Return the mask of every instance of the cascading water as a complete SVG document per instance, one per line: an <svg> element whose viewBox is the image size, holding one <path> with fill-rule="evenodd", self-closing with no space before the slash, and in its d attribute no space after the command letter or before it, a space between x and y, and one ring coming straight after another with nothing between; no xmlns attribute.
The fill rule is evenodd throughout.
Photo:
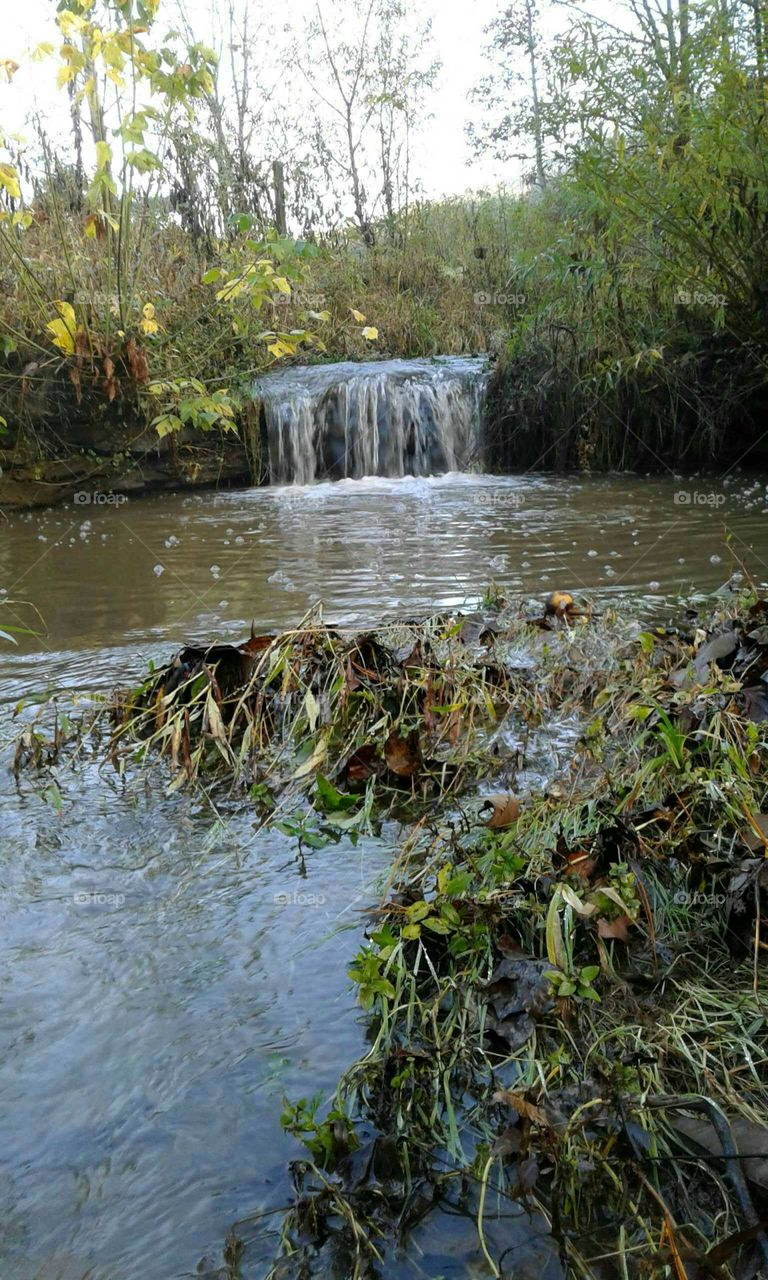
<svg viewBox="0 0 768 1280"><path fill-rule="evenodd" d="M261 403L270 482L274 484L309 484L320 480L382 476L421 476L465 470L479 461L481 414L488 374L484 359L469 357L447 357L435 360L420 359L294 367L263 376L255 386L255 395Z"/></svg>

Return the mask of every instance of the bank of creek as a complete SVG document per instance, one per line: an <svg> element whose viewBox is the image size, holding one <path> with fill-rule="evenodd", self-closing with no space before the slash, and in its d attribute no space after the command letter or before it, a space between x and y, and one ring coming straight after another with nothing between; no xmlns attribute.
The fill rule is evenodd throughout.
<svg viewBox="0 0 768 1280"><path fill-rule="evenodd" d="M5 623L35 630L3 648L0 669L4 744L2 842L4 917L0 963L4 1047L0 1064L0 1274L10 1280L157 1280L194 1275L264 1277L279 1254L282 1213L294 1199L288 1165L307 1152L279 1123L283 1098L331 1097L341 1074L367 1050L366 1025L347 973L413 818L395 814L359 835L298 852L296 836L261 819L246 796L192 786L169 793L165 761L117 773L97 751L14 776L9 766L18 732L44 698L57 692L62 711L83 695L138 683L151 660L159 667L187 643L241 642L254 621L258 633L293 627L320 601L327 623L357 628L476 609L489 585L534 617L551 590L568 590L596 618L609 607L649 629L698 604L703 613L727 600L733 571L768 579L768 488L764 477L683 480L670 477L497 477L452 472L438 477L387 477L83 502L3 517L0 564ZM475 1229L476 1205L458 1203L416 1215L398 1250L389 1249L380 1275L429 1278L493 1274ZM581 726L557 716L506 746L522 754L517 782L525 792L539 792L566 769ZM559 1275L558 1250L541 1247L541 1219L521 1214L484 1247L515 1249L519 1274ZM325 1259L324 1276L349 1273Z"/></svg>

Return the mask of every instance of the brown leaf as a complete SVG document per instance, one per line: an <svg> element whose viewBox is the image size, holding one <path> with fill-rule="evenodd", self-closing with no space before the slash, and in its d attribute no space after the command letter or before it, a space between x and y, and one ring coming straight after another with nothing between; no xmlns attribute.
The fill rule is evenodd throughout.
<svg viewBox="0 0 768 1280"><path fill-rule="evenodd" d="M768 850L768 815L760 813L747 813L749 827L744 837L745 843L754 852L761 849Z"/></svg>
<svg viewBox="0 0 768 1280"><path fill-rule="evenodd" d="M136 339L132 335L126 343L124 350L125 360L131 376L138 385L146 385L150 380L149 368L145 351L136 343Z"/></svg>
<svg viewBox="0 0 768 1280"><path fill-rule="evenodd" d="M485 811L490 806L492 810L486 824L490 829L501 829L509 826L516 822L520 814L520 802L510 793L499 793L485 797L483 808Z"/></svg>
<svg viewBox="0 0 768 1280"><path fill-rule="evenodd" d="M448 717L447 726L448 738L451 744L455 746L459 738L464 722L462 714L459 710L452 711Z"/></svg>
<svg viewBox="0 0 768 1280"><path fill-rule="evenodd" d="M744 701L744 712L748 719L756 723L761 723L768 720L768 694L765 689L758 686L750 686L743 689L742 694Z"/></svg>
<svg viewBox="0 0 768 1280"><path fill-rule="evenodd" d="M239 647L241 652L252 654L258 653L269 647L275 641L275 634L268 634L256 635L255 628L252 624L250 638Z"/></svg>
<svg viewBox="0 0 768 1280"><path fill-rule="evenodd" d="M90 351L88 334L83 326L78 326L75 336L75 362L78 369L82 369L86 355Z"/></svg>
<svg viewBox="0 0 768 1280"><path fill-rule="evenodd" d="M573 850L566 853L566 865L565 870L567 874L577 875L585 881L589 881L596 864L597 859L584 850Z"/></svg>
<svg viewBox="0 0 768 1280"><path fill-rule="evenodd" d="M394 729L390 732L384 747L384 758L389 769L400 777L412 777L418 770L421 763L421 755L419 743L418 731L412 729L407 738L401 738Z"/></svg>
<svg viewBox="0 0 768 1280"><path fill-rule="evenodd" d="M618 940L626 943L629 939L629 928L633 923L630 917L625 914L619 916L612 920L601 916L597 921L598 934L601 938Z"/></svg>
<svg viewBox="0 0 768 1280"><path fill-rule="evenodd" d="M365 744L354 752L347 762L346 767L346 776L349 781L361 782L366 780L378 771L378 759L375 747L370 744Z"/></svg>
<svg viewBox="0 0 768 1280"><path fill-rule="evenodd" d="M106 231L103 220L95 213L91 213L84 219L84 230L92 229L96 240L99 241L105 239Z"/></svg>
<svg viewBox="0 0 768 1280"><path fill-rule="evenodd" d="M493 1094L493 1101L506 1103L524 1118L544 1128L552 1128L551 1123L545 1114L540 1108L526 1100L522 1094L502 1089Z"/></svg>
<svg viewBox="0 0 768 1280"><path fill-rule="evenodd" d="M494 1142L490 1153L495 1156L499 1156L519 1153L522 1145L522 1137L519 1130L513 1126L508 1126L502 1133L498 1135Z"/></svg>
<svg viewBox="0 0 768 1280"><path fill-rule="evenodd" d="M539 1172L539 1166L537 1161L534 1156L529 1156L518 1163L515 1191L525 1194L525 1192L532 1190L538 1180Z"/></svg>
<svg viewBox="0 0 768 1280"><path fill-rule="evenodd" d="M73 364L69 370L69 377L75 391L75 396L76 404L80 405L82 401L82 390L80 372Z"/></svg>
<svg viewBox="0 0 768 1280"><path fill-rule="evenodd" d="M508 934L502 933L496 939L496 947L503 956L518 959L524 954L518 941Z"/></svg>

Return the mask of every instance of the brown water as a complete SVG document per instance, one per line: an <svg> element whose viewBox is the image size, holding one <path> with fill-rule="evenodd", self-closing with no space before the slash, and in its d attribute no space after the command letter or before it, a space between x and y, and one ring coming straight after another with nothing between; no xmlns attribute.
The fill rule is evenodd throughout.
<svg viewBox="0 0 768 1280"><path fill-rule="evenodd" d="M0 850L4 923L0 951L0 1273L7 1280L153 1280L211 1273L232 1222L287 1202L286 1164L300 1152L276 1122L281 1100L328 1090L365 1043L345 971L362 933L361 917L391 859L398 833L312 852L303 866L287 836L255 829L253 815L234 806L215 813L199 798L163 795L162 778L119 781L107 770L61 771L47 794L14 785L3 760ZM109 505L86 504L2 520L0 584L13 604L0 607L0 628L43 615L47 632L0 651L0 697L7 705L0 737L9 737L12 704L52 689L104 689L193 638L241 638L253 617L259 630L293 623L320 597L329 620L377 620L383 615L420 613L480 597L489 580L537 600L557 586L601 604L618 600L649 618L674 614L680 596L722 590L733 567L724 532L757 579L768 578L766 483L734 479L733 484L632 478L573 479L448 476L431 480L371 480L297 490L276 489L150 497ZM451 1258L446 1234L424 1224L427 1275L465 1276L478 1262L471 1232L459 1231ZM279 1216L251 1222L243 1277L263 1277L276 1246ZM392 1275L422 1275L409 1257L388 1269ZM684 504L674 499L681 492L715 496ZM557 762L541 757L541 774Z"/></svg>
<svg viewBox="0 0 768 1280"><path fill-rule="evenodd" d="M132 498L119 505L76 505L4 518L0 543L0 592L38 607L48 630L39 640L24 640L3 661L0 695L15 698L46 685L104 687L125 671L136 673L147 655L162 656L193 637L239 637L254 618L261 629L290 625L320 598L330 621L375 620L394 613L414 614L478 598L492 578L512 594L540 597L557 586L599 603L625 599L642 614L669 612L682 595L704 595L724 585L735 563L724 542L730 531L735 552L758 578L768 576L768 490L762 480L714 482L650 478L508 478L451 475L428 479L342 481L304 488L273 488ZM718 500L719 506L675 501L680 492ZM16 622L34 619L30 609L13 605Z"/></svg>

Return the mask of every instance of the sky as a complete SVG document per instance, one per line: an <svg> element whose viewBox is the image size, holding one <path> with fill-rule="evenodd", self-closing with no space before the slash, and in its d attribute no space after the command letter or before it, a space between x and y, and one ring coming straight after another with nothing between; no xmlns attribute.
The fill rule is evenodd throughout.
<svg viewBox="0 0 768 1280"><path fill-rule="evenodd" d="M471 89L487 69L483 51L485 26L499 9L500 0L420 0L420 13L432 19L435 55L443 62L436 86L430 97L431 116L415 146L414 168L427 196L458 194L482 187L519 186L520 162L511 160L508 169L493 160L474 161L464 136ZM56 0L0 0L6 10L0 33L0 59L10 58L22 64L11 85L0 83L0 129L8 133L24 132L25 118L30 111L39 111L53 134L59 121L66 127L66 97L55 88L53 61L31 64L27 52L42 41L55 39ZM202 40L211 39L210 0L186 0L185 6L197 37ZM287 16L298 32L314 6L314 0L293 0L282 12L273 10L282 29ZM174 0L163 0L160 13L175 21ZM321 0L332 11L332 0Z"/></svg>

